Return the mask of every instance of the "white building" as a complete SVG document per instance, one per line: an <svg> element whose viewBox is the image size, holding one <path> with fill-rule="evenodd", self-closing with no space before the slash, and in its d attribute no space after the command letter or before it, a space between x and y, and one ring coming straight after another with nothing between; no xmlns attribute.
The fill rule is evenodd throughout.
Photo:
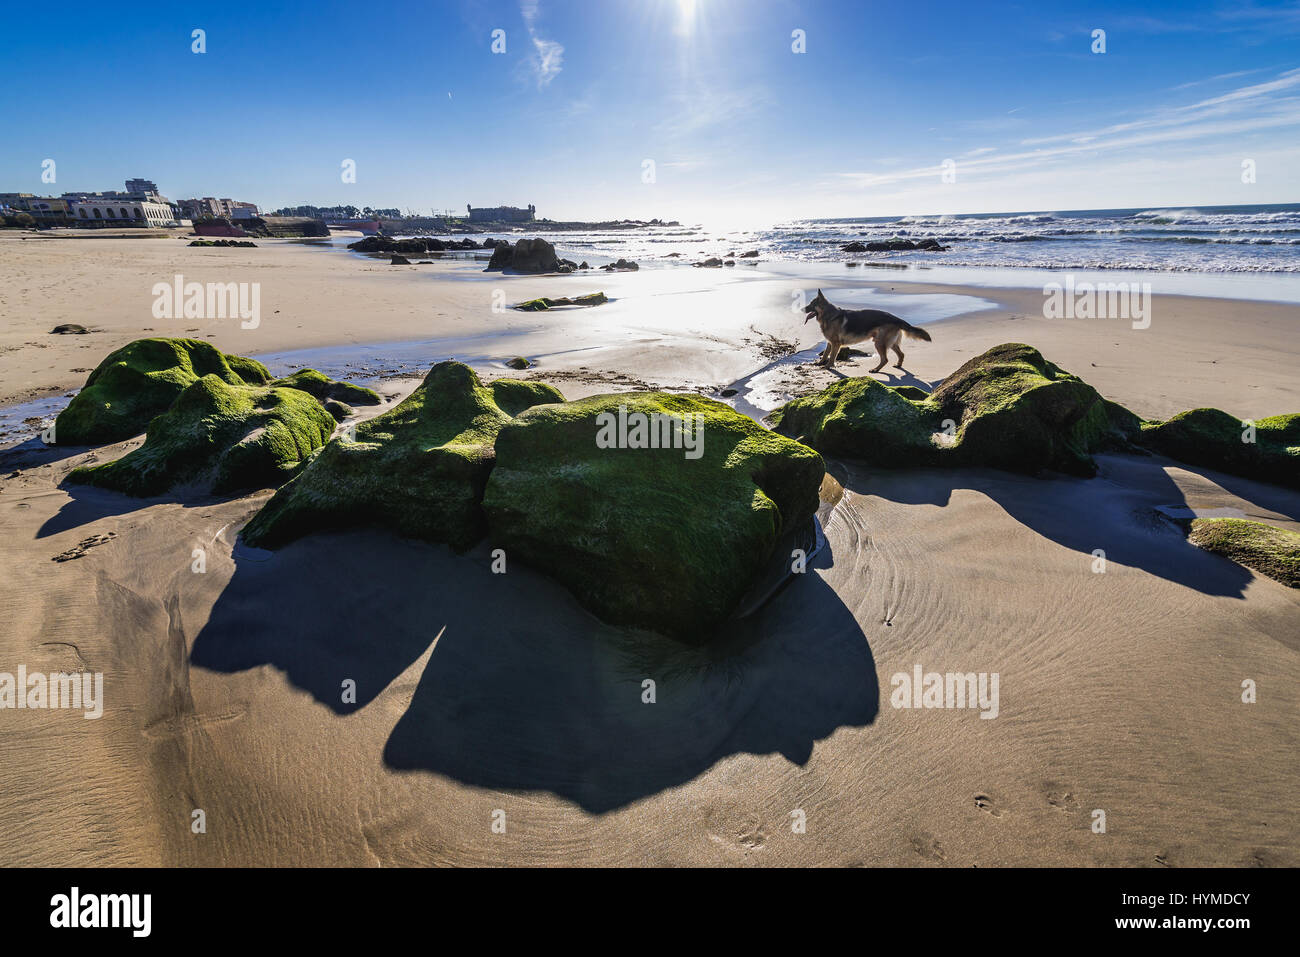
<svg viewBox="0 0 1300 957"><path fill-rule="evenodd" d="M170 204L140 195L115 197L95 197L77 201L72 204L71 216L77 225L121 224L143 226L161 226L178 225Z"/></svg>

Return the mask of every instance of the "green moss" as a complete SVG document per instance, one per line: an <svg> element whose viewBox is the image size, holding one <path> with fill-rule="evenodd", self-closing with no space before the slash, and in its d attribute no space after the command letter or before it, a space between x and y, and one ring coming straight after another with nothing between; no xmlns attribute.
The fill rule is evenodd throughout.
<svg viewBox="0 0 1300 957"><path fill-rule="evenodd" d="M912 386L891 386L890 388L897 394L902 397L910 400L919 401L923 401L929 397L930 394L918 387Z"/></svg>
<svg viewBox="0 0 1300 957"><path fill-rule="evenodd" d="M610 623L642 627L687 639L701 639L731 612L771 555L781 533L811 520L825 469L819 454L768 431L723 403L694 396L654 392L598 396L560 405L537 405L504 426L496 438L496 464L489 477L484 500L493 544L562 581L588 609ZM685 448L601 448L598 443L605 413L617 416L621 405L632 415L701 416L702 455L689 459Z"/></svg>
<svg viewBox="0 0 1300 957"><path fill-rule="evenodd" d="M1004 344L968 361L924 398L912 398L869 377L839 381L819 394L792 401L772 416L779 430L828 453L885 466L903 467L923 465L988 466L1032 474L1047 469L1090 477L1097 470L1090 454L1107 448L1124 447L1126 436L1138 430L1138 417L1100 396L1092 387L1044 359L1038 351L1024 344Z"/></svg>
<svg viewBox="0 0 1300 957"><path fill-rule="evenodd" d="M319 529L374 525L464 550L482 537L485 525L480 502L493 460L492 440L511 415L497 400L516 410L536 401L563 401L557 390L541 384L499 380L486 388L470 368L458 362L441 362L433 367L421 385L397 407L357 426L355 443L338 439L329 443L300 475L280 490L243 530L244 540L255 546L274 548Z"/></svg>
<svg viewBox="0 0 1300 957"><path fill-rule="evenodd" d="M524 311L545 311L555 307L570 306L592 306L607 303L608 299L603 292L596 292L576 297L553 298L543 297L519 303L514 308Z"/></svg>
<svg viewBox="0 0 1300 957"><path fill-rule="evenodd" d="M1203 408L1181 413L1168 421L1144 423L1137 441L1148 448L1183 462L1300 489L1300 414L1279 415L1254 421L1252 434L1247 423L1217 409Z"/></svg>
<svg viewBox="0 0 1300 957"><path fill-rule="evenodd" d="M206 375L186 388L167 411L151 420L145 443L120 459L103 465L73 469L68 482L100 486L139 496L156 496L181 483L209 482L214 493L278 486L293 476L312 452L326 444L336 424L314 398L298 390L232 385L214 374Z"/></svg>
<svg viewBox="0 0 1300 957"><path fill-rule="evenodd" d="M342 381L334 380L314 369L304 368L288 376L274 380L269 384L275 387L292 388L306 392L322 403L330 399L354 405L373 405L381 403L381 397L373 390Z"/></svg>
<svg viewBox="0 0 1300 957"><path fill-rule="evenodd" d="M1260 523L1234 518L1201 518L1191 521L1189 540L1203 549L1219 554L1293 588L1300 587L1300 534Z"/></svg>
<svg viewBox="0 0 1300 957"><path fill-rule="evenodd" d="M104 444L129 438L144 431L153 417L165 411L183 390L204 376L213 375L231 385L263 385L271 380L269 372L259 363L249 358L225 355L207 342L191 339L151 338L134 341L110 354L91 372L83 388L56 419L55 438L59 444Z"/></svg>

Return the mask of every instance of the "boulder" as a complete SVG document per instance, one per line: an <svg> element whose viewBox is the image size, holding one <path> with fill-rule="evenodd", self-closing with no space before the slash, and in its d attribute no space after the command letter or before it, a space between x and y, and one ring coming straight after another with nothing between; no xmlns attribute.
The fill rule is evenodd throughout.
<svg viewBox="0 0 1300 957"><path fill-rule="evenodd" d="M75 468L67 481L112 489L136 496L160 495L179 483L201 483L218 493L278 486L296 474L311 453L325 445L335 428L335 420L312 396L294 389L233 385L216 375L205 375L183 390L168 410L150 421L145 443L121 458L103 465Z"/></svg>
<svg viewBox="0 0 1300 957"><path fill-rule="evenodd" d="M511 416L534 404L564 401L560 392L545 384L502 379L485 387L470 367L448 360L435 365L418 388L395 408L356 426L355 442L337 439L329 443L294 480L281 488L243 530L243 539L252 546L276 548L313 531L361 526L384 527L400 534L466 549L482 537L486 526L480 501L494 460L493 439Z"/></svg>
<svg viewBox="0 0 1300 957"><path fill-rule="evenodd" d="M925 398L910 398L870 377L841 380L817 394L791 401L771 415L778 430L826 453L885 466L985 466L1032 474L1048 469L1087 477L1096 473L1092 452L1127 447L1141 425L1136 415L1101 397L1092 387L1047 361L1035 348L1021 344L1004 344L968 361Z"/></svg>
<svg viewBox="0 0 1300 957"><path fill-rule="evenodd" d="M69 334L88 334L89 330L82 325L73 323L66 323L57 325L52 329L50 334L58 334L62 335Z"/></svg>
<svg viewBox="0 0 1300 957"><path fill-rule="evenodd" d="M381 397L373 390L350 383L331 379L317 370L305 368L297 371L288 376L276 379L268 383L272 387L291 388L306 392L323 403L331 399L354 405L376 405L382 402Z"/></svg>
<svg viewBox="0 0 1300 957"><path fill-rule="evenodd" d="M858 253L867 251L867 247L860 241L854 241L842 246L841 247L841 251Z"/></svg>
<svg viewBox="0 0 1300 957"><path fill-rule="evenodd" d="M722 268L723 262L720 258L712 257L703 261L692 264L697 267L714 268Z"/></svg>
<svg viewBox="0 0 1300 957"><path fill-rule="evenodd" d="M818 453L768 431L725 404L693 395L644 392L590 397L575 402L531 408L503 426L496 438L496 460L483 498L493 545L560 580L589 609L609 623L648 629L690 641L703 640L735 610L740 599L767 564L782 534L808 524L816 509L824 468ZM673 448L610 447L636 444L658 425L686 420L695 427ZM619 417L629 425L622 444L616 440ZM700 438L698 457L692 450L691 436Z"/></svg>
<svg viewBox="0 0 1300 957"><path fill-rule="evenodd" d="M248 358L223 354L209 343L192 339L153 338L136 340L110 354L90 373L83 388L56 419L55 438L59 444L103 444L120 441L142 433L153 417L165 411L184 389L205 375L214 375L231 385L264 385L271 381L270 373L260 363Z"/></svg>
<svg viewBox="0 0 1300 957"><path fill-rule="evenodd" d="M525 273L534 273L557 272L561 264L555 253L554 246L543 238L519 239L513 247L499 245L493 252L485 271L506 270Z"/></svg>
<svg viewBox="0 0 1300 957"><path fill-rule="evenodd" d="M1300 588L1300 534L1258 522L1233 518L1197 518L1190 523L1189 541L1204 549L1221 555L1292 588Z"/></svg>
<svg viewBox="0 0 1300 957"><path fill-rule="evenodd" d="M391 256L390 265L411 265L412 263L404 256L395 254Z"/></svg>
<svg viewBox="0 0 1300 957"><path fill-rule="evenodd" d="M608 299L603 292L599 291L581 296L557 298L542 297L517 304L514 308L524 311L545 311L555 307L568 306L593 306L607 303Z"/></svg>
<svg viewBox="0 0 1300 957"><path fill-rule="evenodd" d="M516 370L523 370L529 368L532 364L527 358L521 357L515 357L504 363L509 367Z"/></svg>
<svg viewBox="0 0 1300 957"><path fill-rule="evenodd" d="M1279 415L1246 422L1217 409L1203 408L1181 413L1164 422L1145 422L1136 441L1144 447L1187 463L1294 488L1300 488L1300 414Z"/></svg>

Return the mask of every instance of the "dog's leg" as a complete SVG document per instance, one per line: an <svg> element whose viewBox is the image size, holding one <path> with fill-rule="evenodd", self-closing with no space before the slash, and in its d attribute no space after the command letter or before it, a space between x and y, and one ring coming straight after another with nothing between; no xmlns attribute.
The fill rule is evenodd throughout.
<svg viewBox="0 0 1300 957"><path fill-rule="evenodd" d="M896 365L897 368L902 369L904 360L904 354L899 346L896 342L892 347L892 348L898 358Z"/></svg>
<svg viewBox="0 0 1300 957"><path fill-rule="evenodd" d="M841 348L841 344L838 340L832 339L828 341L826 353L827 356L826 369L833 369Z"/></svg>
<svg viewBox="0 0 1300 957"><path fill-rule="evenodd" d="M879 337L873 337L873 346L879 359L879 363L874 369L870 370L873 373L879 372L884 366L888 358L886 346Z"/></svg>

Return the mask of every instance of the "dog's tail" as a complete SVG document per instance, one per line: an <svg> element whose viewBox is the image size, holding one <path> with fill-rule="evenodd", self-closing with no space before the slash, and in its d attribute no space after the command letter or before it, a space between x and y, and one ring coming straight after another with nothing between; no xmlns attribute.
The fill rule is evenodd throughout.
<svg viewBox="0 0 1300 957"><path fill-rule="evenodd" d="M916 327L904 321L902 325L902 330L903 334L909 337L929 342L933 341L930 335L925 329Z"/></svg>

